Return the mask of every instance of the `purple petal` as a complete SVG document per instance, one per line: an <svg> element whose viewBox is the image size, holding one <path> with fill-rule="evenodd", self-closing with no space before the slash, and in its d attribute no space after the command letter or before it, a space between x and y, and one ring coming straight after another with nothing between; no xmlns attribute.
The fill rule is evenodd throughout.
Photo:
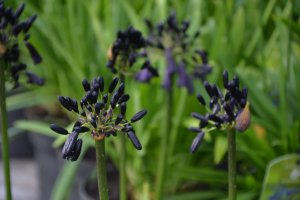
<svg viewBox="0 0 300 200"><path fill-rule="evenodd" d="M162 85L162 89L163 88L170 91L172 90L172 82L171 77L172 75L168 73L168 70L166 70L165 73Z"/></svg>
<svg viewBox="0 0 300 200"><path fill-rule="evenodd" d="M208 64L207 58L208 54L206 51L198 50L194 51L199 54L201 57L203 65L206 64Z"/></svg>
<svg viewBox="0 0 300 200"><path fill-rule="evenodd" d="M194 92L193 84L192 81L191 77L188 75L185 69L184 63L182 60L179 65L179 73L177 86L179 87L183 87L183 86L187 88L189 93L190 94Z"/></svg>
<svg viewBox="0 0 300 200"><path fill-rule="evenodd" d="M25 73L29 79L27 83L34 83L38 85L43 86L44 84L44 79L39 78L39 77L34 74L30 72L25 72Z"/></svg>
<svg viewBox="0 0 300 200"><path fill-rule="evenodd" d="M166 49L165 51L165 55L167 62L167 68L166 68L168 71L170 75L177 72L177 68L174 60L172 56L172 49Z"/></svg>
<svg viewBox="0 0 300 200"><path fill-rule="evenodd" d="M135 74L134 79L139 82L149 83L150 80L153 76L151 72L146 68L143 69Z"/></svg>
<svg viewBox="0 0 300 200"><path fill-rule="evenodd" d="M42 59L41 57L34 47L33 48L32 44L26 41L25 43L27 48L28 48L28 49L33 60L35 65L40 63L41 61L42 63Z"/></svg>

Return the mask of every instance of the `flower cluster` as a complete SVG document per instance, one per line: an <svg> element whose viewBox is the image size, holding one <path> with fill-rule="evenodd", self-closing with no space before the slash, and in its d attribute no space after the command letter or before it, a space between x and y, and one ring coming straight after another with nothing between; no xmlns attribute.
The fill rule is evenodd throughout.
<svg viewBox="0 0 300 200"><path fill-rule="evenodd" d="M62 151L62 157L67 160L76 161L80 153L82 144L82 139L86 134L87 132L91 131L92 138L96 140L100 140L111 135L116 136L117 131L126 132L129 138L136 149L141 150L142 146L135 134L135 131L130 124L140 120L147 114L147 110L141 110L132 117L130 121L127 121L124 117L126 110L126 103L130 98L129 94L124 94L125 86L122 82L117 90L115 90L119 80L116 76L111 83L107 94L103 94L104 88L104 80L102 76L99 76L98 79L93 78L90 85L87 79L83 79L82 84L86 93L80 102L80 104L82 111L79 113L77 99L71 99L68 97L58 96L59 102L69 111L71 111L79 117L70 135L66 129L54 124L50 125L50 128L54 131L60 134L67 135L69 134ZM114 115L115 110L120 104L121 114L114 118L113 113ZM79 140L78 137L80 133L84 133Z"/></svg>
<svg viewBox="0 0 300 200"><path fill-rule="evenodd" d="M35 65L43 61L41 57L33 46L28 40L30 36L28 31L33 23L37 17L36 13L24 21L19 22L19 18L24 9L25 5L23 2L14 13L11 7L4 8L3 1L0 1L0 58L3 58L5 63L5 76L7 81L14 83L14 88L19 87L19 81L20 72L25 70L27 68L26 64L18 62L19 57L20 53L19 46L25 43L25 45L29 51L32 58ZM29 78L28 83L34 83L40 85L44 85L44 80L39 78L34 74L30 72L25 72L25 75Z"/></svg>
<svg viewBox="0 0 300 200"><path fill-rule="evenodd" d="M198 30L191 38L187 32L190 22L186 20L182 20L180 26L177 22L176 17L176 11L171 12L166 21L166 24L163 20L156 24L154 29L152 24L147 18L145 21L149 29L150 35L146 42L147 42L147 46L156 48L163 51L167 62L167 66L165 72L164 79L162 85L163 89L172 90L172 76L177 73L179 74L177 84L178 87L186 87L189 93L193 93L194 91L192 80L190 76L187 71L187 67L190 66L193 68L192 70L193 77L198 78L205 81L205 75L211 72L211 66L207 62L207 52L198 50L190 52L190 51L195 40L200 34ZM190 63L186 56L190 54L195 54L192 57L195 63ZM199 60L196 55L199 54L202 60L202 65L199 65ZM178 64L177 67L176 60Z"/></svg>
<svg viewBox="0 0 300 200"><path fill-rule="evenodd" d="M124 75L128 75L127 71L130 70L133 65L137 60L140 57L147 57L147 53L144 51L141 52L139 51L145 47L145 40L141 32L137 30L131 25L130 25L127 30L122 31L118 30L116 39L111 46L108 51L108 57L109 61L105 65L110 68L113 73L117 73L118 71ZM154 68L153 69L149 63L149 61L147 61L148 64L143 65L146 68L152 68L149 70L154 71L154 77L157 73Z"/></svg>
<svg viewBox="0 0 300 200"><path fill-rule="evenodd" d="M202 95L198 94L197 93L197 97L200 103L206 107L209 113L204 116L200 114L196 113L191 113L192 117L200 120L199 127L189 127L189 130L195 132L199 133L194 140L189 151L193 153L197 150L200 144L203 139L205 133L213 130L217 128L222 130L231 129L235 129L240 132L242 132L249 128L251 121L251 116L249 108L250 103L247 99L248 88L245 86L239 91L239 78L235 75L231 81L228 81L228 72L224 70L223 75L223 81L224 87L227 91L224 97L220 89L214 84L210 84L205 80L204 84L206 91L210 97L209 105L207 105ZM206 128L210 123L213 127Z"/></svg>

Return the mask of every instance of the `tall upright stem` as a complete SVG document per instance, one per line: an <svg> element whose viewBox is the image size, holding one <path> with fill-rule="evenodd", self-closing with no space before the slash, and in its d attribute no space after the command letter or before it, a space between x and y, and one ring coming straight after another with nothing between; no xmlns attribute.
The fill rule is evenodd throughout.
<svg viewBox="0 0 300 200"><path fill-rule="evenodd" d="M126 137L125 133L121 133L120 135L121 139L120 158L120 194L120 200L125 200L127 199L126 184ZM123 74L120 74L120 79L121 83L123 83L125 82L125 78ZM124 117L125 119L125 116Z"/></svg>
<svg viewBox="0 0 300 200"><path fill-rule="evenodd" d="M108 189L107 181L106 166L105 144L105 136L103 139L99 140L95 140L96 155L97 167L97 171L98 187L100 200L109 200Z"/></svg>
<svg viewBox="0 0 300 200"><path fill-rule="evenodd" d="M5 86L5 65L3 59L1 59L0 64L0 104L1 114L2 140L2 157L4 169L5 184L6 190L6 200L11 200L11 189L10 176L9 157L9 147L8 143L7 124L7 116L6 105Z"/></svg>
<svg viewBox="0 0 300 200"><path fill-rule="evenodd" d="M228 184L229 200L236 200L236 159L236 136L235 129L230 129L232 130L228 130L227 134L228 140Z"/></svg>
<svg viewBox="0 0 300 200"><path fill-rule="evenodd" d="M161 146L160 151L159 164L157 174L156 194L156 200L161 200L163 196L164 186L164 182L166 174L167 154L168 143L168 139L170 131L170 125L171 119L170 121L171 116L172 100L172 92L170 91L166 91L165 112L165 118L164 116L165 121L164 126L162 130Z"/></svg>

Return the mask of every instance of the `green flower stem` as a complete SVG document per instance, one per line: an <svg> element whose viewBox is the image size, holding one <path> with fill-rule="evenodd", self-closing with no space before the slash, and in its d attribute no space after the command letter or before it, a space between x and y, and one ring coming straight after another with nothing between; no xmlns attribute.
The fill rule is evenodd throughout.
<svg viewBox="0 0 300 200"><path fill-rule="evenodd" d="M120 152L119 156L120 156L119 164L120 172L120 200L125 200L127 199L126 184L126 137L125 133L121 133L120 135L121 139L121 143ZM120 82L123 83L125 82L125 78L123 74L120 74ZM125 116L124 117L125 119Z"/></svg>
<svg viewBox="0 0 300 200"><path fill-rule="evenodd" d="M165 118L164 116L165 121L162 133L161 144L159 163L157 174L156 194L156 200L161 200L163 196L165 175L166 171L167 158L168 138L171 126L170 127L171 118L172 98L172 92L170 91L166 91L165 112Z"/></svg>
<svg viewBox="0 0 300 200"><path fill-rule="evenodd" d="M97 171L98 187L100 200L109 200L108 189L107 181L106 166L105 144L105 138L104 138L100 140L95 140L96 155L97 167Z"/></svg>
<svg viewBox="0 0 300 200"><path fill-rule="evenodd" d="M5 66L4 61L5 60L1 59L0 68L0 101L1 117L2 137L2 157L4 169L5 184L6 190L6 200L11 200L11 191L10 176L9 157L9 147L8 142L7 123L7 116L6 105L5 86L5 77L4 75L5 71Z"/></svg>
<svg viewBox="0 0 300 200"><path fill-rule="evenodd" d="M230 129L232 130L228 130L227 134L228 140L228 184L229 200L236 200L236 192L237 194L236 187L236 137L235 129Z"/></svg>

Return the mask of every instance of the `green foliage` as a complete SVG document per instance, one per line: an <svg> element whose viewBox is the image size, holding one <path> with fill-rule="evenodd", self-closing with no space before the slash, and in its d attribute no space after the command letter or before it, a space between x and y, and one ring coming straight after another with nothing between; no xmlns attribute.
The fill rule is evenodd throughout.
<svg viewBox="0 0 300 200"><path fill-rule="evenodd" d="M148 17L154 22L165 19L169 12L175 8L179 18L191 19L191 33L200 28L201 38L194 44L209 52L209 61L213 68L213 73L207 77L209 82L214 82L223 89L221 74L226 69L231 77L235 74L240 78L240 85L247 85L249 90L248 97L251 103L252 125L246 132L237 134L238 183L239 199L257 199L268 161L288 153L294 153L299 146L300 90L300 25L299 15L300 5L292 1L227 0L205 1L192 0L169 1L165 0L151 1L124 0L116 1L45 0L41 1L27 0L25 14L38 13L38 18L31 32L30 40L37 48L44 60L38 69L31 69L46 79L45 86L37 89L37 96L27 93L8 98L8 109L16 109L22 106L43 105L52 114L56 109L50 109L58 103L56 95L63 95L78 99L82 97L84 91L80 82L85 76L88 80L102 74L107 83L113 76L103 64L107 61L106 52L116 35L117 29L125 29L129 24L133 24L135 28L147 34L146 26L143 22L143 18ZM226 196L227 181L226 166L226 133L216 132L206 136L198 151L193 155L189 155L189 147L196 135L186 129L193 122L190 113L197 112L204 114L205 110L199 105L195 95L188 96L185 89L176 89L173 94L174 104L172 111L172 129L170 136L169 166L171 173L166 180L166 200L193 199L220 199ZM153 79L150 85L136 83L132 78L126 78L126 92L132 96L128 104L127 116L132 116L139 110L146 108L148 113L144 120L133 125L144 149L136 152L129 141L127 145L127 172L129 181L136 199L150 199L154 190L155 176L160 140L160 131L164 121L164 94L160 87L162 78ZM59 185L71 184L71 181L64 183L65 179L71 179L76 169L75 163L67 163L62 170L73 169L66 178L63 172L52 194L56 197L69 189L62 190ZM117 165L120 145L120 138L108 138L107 153ZM48 134L44 124L27 124L19 121L16 126L27 130L35 128L41 133ZM165 60L160 56L154 63L162 77ZM207 101L202 83L195 79L196 92L203 94ZM61 144L64 138L58 137L54 146ZM22 1L14 0L14 7ZM63 109L59 104L55 108ZM71 121L75 120L69 115Z"/></svg>

